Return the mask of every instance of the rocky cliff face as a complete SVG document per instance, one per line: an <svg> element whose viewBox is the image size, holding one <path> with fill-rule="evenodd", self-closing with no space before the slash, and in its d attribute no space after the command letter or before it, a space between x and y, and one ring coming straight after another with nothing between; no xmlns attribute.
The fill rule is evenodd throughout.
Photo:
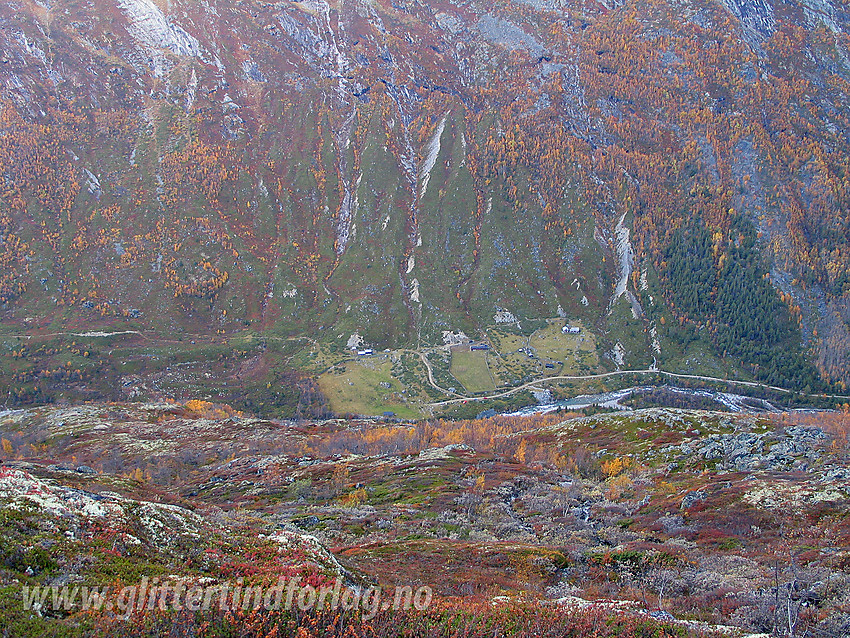
<svg viewBox="0 0 850 638"><path fill-rule="evenodd" d="M62 325L135 321L138 326L210 334L254 328L336 340L357 333L379 346L435 344L444 330L477 334L503 309L521 320L567 315L593 326L612 365L663 365L684 370L691 336L704 344L707 354L775 383L811 377L802 363L783 368L778 352L818 363L822 379L843 381L847 371L850 270L847 164L847 12L843 4L824 2L500 2L159 2L139 0L77 2L5 2L0 13L0 81L3 87L2 299L9 326L33 317L55 318ZM695 248L674 257L672 247L692 226L706 237L704 260ZM746 320L730 299L758 299Z"/></svg>

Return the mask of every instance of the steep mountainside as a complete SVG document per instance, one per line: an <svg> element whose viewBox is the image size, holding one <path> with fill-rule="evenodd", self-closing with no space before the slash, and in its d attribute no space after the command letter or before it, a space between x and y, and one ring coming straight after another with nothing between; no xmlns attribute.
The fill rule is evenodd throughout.
<svg viewBox="0 0 850 638"><path fill-rule="evenodd" d="M246 333L285 340L302 336L341 350L348 344L414 349L442 343L448 332L483 339L496 324L522 330L546 317L580 321L594 337L599 369L660 367L665 370L739 376L800 389L847 383L850 357L850 69L847 1L563 1L559 0L294 2L154 0L3 1L0 11L0 173L0 254L6 376L18 373L17 389L57 373L64 382L105 374L85 348L73 362L49 358L24 368L14 362L36 354L11 336L113 329L140 331L151 339L198 340Z"/></svg>

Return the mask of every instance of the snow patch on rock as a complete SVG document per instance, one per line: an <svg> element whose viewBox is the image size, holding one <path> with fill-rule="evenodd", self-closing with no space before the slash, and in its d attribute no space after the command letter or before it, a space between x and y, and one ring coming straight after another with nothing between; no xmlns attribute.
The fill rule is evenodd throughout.
<svg viewBox="0 0 850 638"><path fill-rule="evenodd" d="M186 97L187 101L186 110L189 111L195 103L198 80L195 69L193 68L188 82L187 83Z"/></svg>
<svg viewBox="0 0 850 638"><path fill-rule="evenodd" d="M632 245L630 241L630 229L624 223L626 215L625 212L620 218L615 228L615 247L619 262L619 275L611 302L611 306L621 296L625 294L629 275L630 277L634 263L634 253Z"/></svg>
<svg viewBox="0 0 850 638"><path fill-rule="evenodd" d="M343 195L339 210L337 225L336 253L341 256L354 235L354 219L359 208L357 193L363 176L362 171L357 177L352 185L349 175L349 169L346 151L351 145L351 137L356 110L352 108L338 131L335 132L335 139L338 150L339 161L339 171L343 188Z"/></svg>
<svg viewBox="0 0 850 638"><path fill-rule="evenodd" d="M430 179L431 173L436 163L441 147L441 138L445 128L448 113L445 113L441 119L433 135L425 147L425 157L419 174L420 184L418 196L419 201L423 198L427 190Z"/></svg>

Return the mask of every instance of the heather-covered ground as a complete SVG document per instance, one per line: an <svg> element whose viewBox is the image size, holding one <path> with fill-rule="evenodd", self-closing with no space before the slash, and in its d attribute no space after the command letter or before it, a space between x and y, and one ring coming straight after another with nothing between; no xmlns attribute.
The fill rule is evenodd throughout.
<svg viewBox="0 0 850 638"><path fill-rule="evenodd" d="M279 422L251 418L225 406L193 401L180 403L50 406L0 414L4 463L0 469L0 604L5 635L269 635L275 626L281 635L434 635L671 636L715 631L845 637L850 628L850 555L848 417L844 412L755 415L657 408L591 416L569 414L462 421L331 420L318 422ZM348 588L430 586L435 600L426 611L380 612L366 620L352 612L138 612L125 621L110 612L24 611L21 588L41 584L130 585L145 576L205 582L266 583L298 575L319 584L340 575Z"/></svg>

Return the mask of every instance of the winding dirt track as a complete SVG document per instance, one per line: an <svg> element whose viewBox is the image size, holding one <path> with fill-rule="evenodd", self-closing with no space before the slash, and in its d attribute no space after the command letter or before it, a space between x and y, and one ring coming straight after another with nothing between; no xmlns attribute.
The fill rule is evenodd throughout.
<svg viewBox="0 0 850 638"><path fill-rule="evenodd" d="M568 380L589 380L634 374L656 374L674 378L718 382L743 386L768 389L789 394L794 394L795 390L754 382L724 379L706 376L674 373L656 369L639 369L635 370L622 370L598 374L571 376L553 376L540 378L502 392L485 396L461 397L427 404L432 407L437 407L467 401L478 401L502 398L536 385L539 385L548 381ZM850 399L848 395L810 394L806 397L837 399ZM449 394L447 390L440 388L434 383L430 373L430 367L426 362L429 372L429 381L433 387ZM420 354L424 362L426 358Z"/></svg>

